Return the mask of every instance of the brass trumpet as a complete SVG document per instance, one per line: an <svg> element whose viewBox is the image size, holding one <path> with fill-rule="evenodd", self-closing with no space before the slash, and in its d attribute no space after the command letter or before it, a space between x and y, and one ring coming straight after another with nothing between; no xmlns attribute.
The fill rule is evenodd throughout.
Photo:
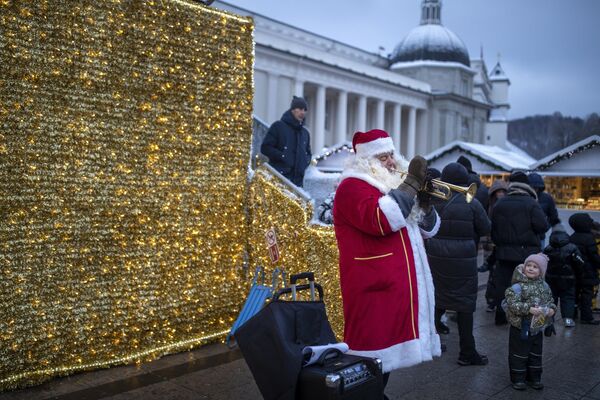
<svg viewBox="0 0 600 400"><path fill-rule="evenodd" d="M477 190L477 186L474 182L467 187L460 186L448 183L438 179L431 179L430 182L431 183L430 187L425 187L423 190L427 191L430 195L446 200L449 200L452 195L452 191L462 193L465 195L467 203L471 202L475 196ZM393 172L403 175L407 175L409 173L397 170L393 170Z"/></svg>

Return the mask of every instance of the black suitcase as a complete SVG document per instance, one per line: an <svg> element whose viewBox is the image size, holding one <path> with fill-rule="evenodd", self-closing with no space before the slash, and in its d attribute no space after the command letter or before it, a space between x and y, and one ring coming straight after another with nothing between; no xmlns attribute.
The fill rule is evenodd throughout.
<svg viewBox="0 0 600 400"><path fill-rule="evenodd" d="M332 400L336 399L353 400L383 400L382 362L378 359L370 358L345 354L336 349L330 349L323 354L317 363L303 368L300 373L297 385L296 400L319 400L323 399Z"/></svg>
<svg viewBox="0 0 600 400"><path fill-rule="evenodd" d="M337 342L327 318L322 287L314 282L314 273L304 273L290 276L291 285L276 292L271 301L255 315L238 328L235 334L235 338L262 395L265 400L296 400L296 386L303 362L302 350L306 346L324 345ZM307 293L310 289L310 300L300 302L296 297L297 292ZM310 284L296 285L297 280L307 278ZM283 297L291 293L291 301L283 300ZM318 292L319 300L315 299L315 288Z"/></svg>

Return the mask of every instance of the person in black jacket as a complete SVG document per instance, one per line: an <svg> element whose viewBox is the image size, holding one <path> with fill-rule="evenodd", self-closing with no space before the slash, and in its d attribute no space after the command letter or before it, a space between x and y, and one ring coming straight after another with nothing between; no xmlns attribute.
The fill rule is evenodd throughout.
<svg viewBox="0 0 600 400"><path fill-rule="evenodd" d="M544 249L544 253L549 257L549 261L546 276L546 280L552 291L554 302L557 306L560 298L560 304L561 314L565 327L574 327L575 298L576 276L581 276L583 266L584 262L576 245L570 242L569 236L566 232L559 230L555 230L550 236L549 240L550 244Z"/></svg>
<svg viewBox="0 0 600 400"><path fill-rule="evenodd" d="M441 322L441 317L447 309L456 311L460 342L460 349L458 361L459 365L484 365L488 363L487 357L477 352L473 335L473 316L476 306L478 283L477 260L477 246L474 238L486 235L490 232L491 224L486 212L477 199L468 204L464 194L454 192L447 202L435 202L434 206L442 222L438 234L425 242L435 289L435 322L438 333L449 333L448 327ZM442 171L441 180L455 185L466 186L468 179L467 171L460 163L450 163Z"/></svg>
<svg viewBox="0 0 600 400"><path fill-rule="evenodd" d="M311 160L312 155L310 145L310 136L308 131L303 124L307 108L307 103L303 98L294 96L291 103L290 109L283 114L280 120L273 123L269 129L265 137L261 146L261 152L269 158L269 163L279 172L297 186L302 187L305 171Z"/></svg>
<svg viewBox="0 0 600 400"><path fill-rule="evenodd" d="M500 304L504 298L505 290L510 286L513 271L520 263L530 255L541 252L541 241L539 235L547 231L549 227L546 217L538 203L535 191L529 186L527 176L522 172L518 171L512 173L509 178L509 185L507 195L498 200L492 211L491 219L492 225L491 236L495 246L496 262L493 279L496 289L496 308L495 321L497 325L507 324L506 316Z"/></svg>
<svg viewBox="0 0 600 400"><path fill-rule="evenodd" d="M583 269L581 277L577 279L577 291L578 305L581 323L596 325L600 324L600 321L593 318L592 309L592 302L594 285L599 284L598 270L600 267L600 257L594 237L591 231L595 221L586 213L574 213L569 219L569 224L574 231L569 240L576 245L581 253L584 263Z"/></svg>
<svg viewBox="0 0 600 400"><path fill-rule="evenodd" d="M545 192L545 184L543 178L537 173L533 172L528 175L530 185L536 192L540 206L544 212L547 218L549 224L552 229L558 228L556 229L565 230L562 226L558 226L561 222L553 197L549 193ZM544 233L541 237L542 241L546 238Z"/></svg>

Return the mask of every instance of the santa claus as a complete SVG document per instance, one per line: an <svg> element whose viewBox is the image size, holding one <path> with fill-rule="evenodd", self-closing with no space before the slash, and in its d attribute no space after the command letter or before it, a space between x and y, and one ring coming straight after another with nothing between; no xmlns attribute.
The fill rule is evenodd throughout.
<svg viewBox="0 0 600 400"><path fill-rule="evenodd" d="M423 240L436 234L439 227L439 220L435 209L429 205L430 196L425 192L427 162L418 155L409 163L403 158L395 154L392 140L384 130L372 130L367 132L356 132L353 138L354 155L343 172L334 200L333 220L339 251L340 280L345 320L344 339L353 354L379 358L383 361L384 379L387 383L388 371L417 364L441 355L440 340L434 325L434 289Z"/></svg>

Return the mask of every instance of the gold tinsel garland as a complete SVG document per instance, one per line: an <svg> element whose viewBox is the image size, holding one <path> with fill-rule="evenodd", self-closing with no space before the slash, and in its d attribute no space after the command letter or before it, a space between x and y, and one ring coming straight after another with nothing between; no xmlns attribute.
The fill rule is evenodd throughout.
<svg viewBox="0 0 600 400"><path fill-rule="evenodd" d="M247 286L239 277L248 235L244 206L251 132L253 43L253 21L182 0L140 1L19 1L1 0L0 13L0 390L36 384L53 376L125 362L138 361L223 338L237 314Z"/></svg>
<svg viewBox="0 0 600 400"><path fill-rule="evenodd" d="M338 264L338 250L333 228L309 223L313 213L312 204L292 192L265 168L261 167L255 172L250 185L250 201L251 209L249 233L250 261L251 265L264 265L268 277L275 267L282 268L288 275L310 271L315 272L315 280L323 286L328 317L336 335L340 340L343 335L343 316ZM281 258L276 264L272 264L265 241L265 232L272 227L276 231Z"/></svg>

